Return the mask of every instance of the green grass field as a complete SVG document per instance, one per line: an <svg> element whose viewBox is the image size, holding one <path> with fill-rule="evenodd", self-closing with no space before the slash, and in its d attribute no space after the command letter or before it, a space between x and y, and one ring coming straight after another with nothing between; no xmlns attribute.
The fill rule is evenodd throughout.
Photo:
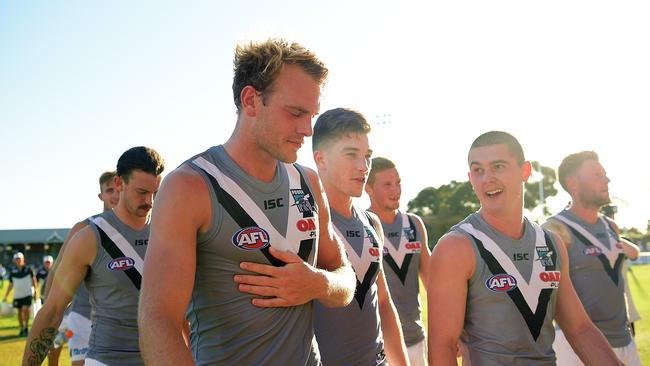
<svg viewBox="0 0 650 366"><path fill-rule="evenodd" d="M650 365L650 265L632 267L633 271L629 277L631 290L633 294L637 307L643 319L636 323L636 341L641 357L642 363ZM15 317L10 317L0 318L0 366L11 366L20 365L21 358L25 344L25 338L16 336L19 332L18 323ZM67 346L65 346L61 356L60 365L70 365L70 360L68 353ZM0 294L4 295L5 287L0 290ZM43 365L47 365L46 361Z"/></svg>

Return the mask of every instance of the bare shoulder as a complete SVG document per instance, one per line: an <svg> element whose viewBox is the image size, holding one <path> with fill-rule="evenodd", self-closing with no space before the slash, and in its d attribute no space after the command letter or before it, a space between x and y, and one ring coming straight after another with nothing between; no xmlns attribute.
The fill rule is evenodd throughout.
<svg viewBox="0 0 650 366"><path fill-rule="evenodd" d="M381 222L377 215L374 213L368 210L364 210L366 211L374 227L378 227L381 228Z"/></svg>
<svg viewBox="0 0 650 366"><path fill-rule="evenodd" d="M205 181L201 175L187 164L183 164L166 176L162 183L160 190L173 191L175 192L180 191L190 194L197 189L208 189Z"/></svg>
<svg viewBox="0 0 650 366"><path fill-rule="evenodd" d="M202 175L187 164L183 164L165 177L157 194L152 214L152 233L162 230L167 233L169 229L186 224L192 227L193 232L199 228L204 231L209 223L211 216L211 202L208 198L208 185Z"/></svg>
<svg viewBox="0 0 650 366"><path fill-rule="evenodd" d="M442 256L452 255L455 257L461 256L473 255L474 251L472 244L469 238L461 233L452 231L447 233L441 237L434 248L433 253L438 252Z"/></svg>
<svg viewBox="0 0 650 366"><path fill-rule="evenodd" d="M94 260L96 253L96 246L95 244L97 237L94 231L90 225L86 224L75 234L67 244L66 253L66 257L71 257L76 258L76 260L82 259L82 264L86 264L90 265Z"/></svg>
<svg viewBox="0 0 650 366"><path fill-rule="evenodd" d="M430 265L454 266L455 270L465 273L468 279L473 273L475 266L475 255L472 243L468 237L458 232L449 232L441 238L433 249L430 261Z"/></svg>
<svg viewBox="0 0 650 366"><path fill-rule="evenodd" d="M569 245L571 236L565 224L556 219L551 217L545 222L541 226L548 231L552 233L561 240L564 244Z"/></svg>
<svg viewBox="0 0 650 366"><path fill-rule="evenodd" d="M317 173L317 172L310 168L306 167L302 165L299 165L301 169L304 173L312 189L321 191L322 187L320 179Z"/></svg>

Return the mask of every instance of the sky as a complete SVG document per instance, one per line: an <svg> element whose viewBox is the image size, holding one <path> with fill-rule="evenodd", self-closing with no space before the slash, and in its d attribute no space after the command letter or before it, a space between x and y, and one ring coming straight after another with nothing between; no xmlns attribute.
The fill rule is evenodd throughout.
<svg viewBox="0 0 650 366"><path fill-rule="evenodd" d="M466 179L468 148L475 137L489 130L506 130L520 139L528 159L556 168L565 155L584 150L596 150L611 179L610 192L619 208L618 224L645 229L650 216L650 171L647 167L647 128L650 117L650 2L558 1L533 2L511 1L398 2L337 0L324 2L282 1L215 2L211 1L103 1L0 1L0 229L14 229L66 227L101 210L97 179L103 171L113 169L120 154L132 146L145 145L160 151L170 171L186 159L229 138L236 120L231 88L233 51L237 43L277 36L302 43L317 54L330 69L330 77L322 93L321 111L339 107L351 107L365 114L374 128L369 139L376 155L395 160L403 180L402 208L423 188ZM568 194L561 192L547 203L556 212L569 201ZM298 162L313 167L310 143L301 149ZM365 196L357 202L362 208L369 202Z"/></svg>

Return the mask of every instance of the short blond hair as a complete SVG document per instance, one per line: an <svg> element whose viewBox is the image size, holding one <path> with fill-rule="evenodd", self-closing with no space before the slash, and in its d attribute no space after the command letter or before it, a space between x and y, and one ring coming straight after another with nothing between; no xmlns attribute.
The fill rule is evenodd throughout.
<svg viewBox="0 0 650 366"><path fill-rule="evenodd" d="M285 64L298 65L321 85L326 81L328 70L315 54L298 43L290 43L284 39L272 38L262 42L253 42L236 46L234 61L234 75L232 88L235 105L239 113L241 106L241 92L247 86L251 86L261 93L267 90L276 78Z"/></svg>

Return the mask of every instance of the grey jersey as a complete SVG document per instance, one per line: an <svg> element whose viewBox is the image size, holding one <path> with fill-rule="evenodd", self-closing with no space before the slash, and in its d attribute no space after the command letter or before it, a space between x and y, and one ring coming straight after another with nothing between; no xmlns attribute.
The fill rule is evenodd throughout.
<svg viewBox="0 0 650 366"><path fill-rule="evenodd" d="M197 238L195 282L187 314L191 324L190 342L193 357L197 365L315 365L319 363L318 351L313 340L313 302L294 307L260 308L250 303L255 296L241 292L233 280L234 275L248 273L240 268L240 262L251 262L281 266L285 264L271 256L269 247L296 253L309 264L315 265L319 230L317 208L302 168L295 164L278 163L273 181L267 184L246 174L227 154L222 146L216 146L186 162L206 180L212 206L212 221L209 231Z"/></svg>
<svg viewBox="0 0 650 366"><path fill-rule="evenodd" d="M385 363L385 358L378 306L378 300L376 280L381 268L381 247L378 241L378 237L365 212L354 208L352 218L346 218L331 210L332 220L336 232L343 241L347 255L356 274L357 282L354 298L350 304L343 308L329 308L325 307L317 301L315 305L315 327L316 337L324 366L347 365L381 365Z"/></svg>
<svg viewBox="0 0 650 366"><path fill-rule="evenodd" d="M138 334L137 315L139 292L143 261L147 247L149 232L149 223L140 231L131 228L118 219L113 211L108 211L94 218L93 224L89 225L95 233L97 240L97 255L85 279L94 313L87 357L109 365L143 365L138 343Z"/></svg>
<svg viewBox="0 0 650 366"><path fill-rule="evenodd" d="M419 295L419 275L421 250L426 250L425 245L422 241L422 234L419 227L416 223L416 219L409 214L399 212L395 219L392 223L382 223L385 240L383 262L385 268L384 272L393 302L396 307L399 316L406 345L411 346L424 340L425 335L421 317L421 307Z"/></svg>
<svg viewBox="0 0 650 366"><path fill-rule="evenodd" d="M588 224L567 209L552 218L564 224L571 236L571 243L568 248L570 271L570 276L577 294L590 318L606 337L612 347L623 347L629 344L632 338L628 325L624 296L625 278L622 272L622 266L625 256L617 234L601 215L595 224Z"/></svg>
<svg viewBox="0 0 650 366"><path fill-rule="evenodd" d="M463 330L461 336L464 363L475 366L488 365L555 365L555 356L552 346L554 338L553 318L555 314L557 290L561 275L561 261L551 235L525 218L522 239L514 240L506 237L487 224L478 213L474 213L451 229L470 238L475 252L476 268L469 281Z"/></svg>

